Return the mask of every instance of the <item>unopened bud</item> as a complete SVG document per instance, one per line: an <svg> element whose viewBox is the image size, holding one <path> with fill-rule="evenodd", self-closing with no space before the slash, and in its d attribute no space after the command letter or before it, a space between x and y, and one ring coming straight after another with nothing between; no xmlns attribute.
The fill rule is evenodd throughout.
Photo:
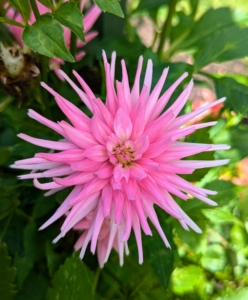
<svg viewBox="0 0 248 300"><path fill-rule="evenodd" d="M25 59L21 49L19 46L9 48L5 48L3 44L1 42L0 44L0 51L1 49L0 55L6 69L10 77L14 78L19 76L21 73L24 67L25 63Z"/></svg>

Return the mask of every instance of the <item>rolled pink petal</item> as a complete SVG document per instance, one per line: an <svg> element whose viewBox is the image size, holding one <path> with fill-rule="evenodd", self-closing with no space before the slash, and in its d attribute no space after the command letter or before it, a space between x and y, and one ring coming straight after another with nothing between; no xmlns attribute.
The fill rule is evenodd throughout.
<svg viewBox="0 0 248 300"><path fill-rule="evenodd" d="M184 126L190 119L219 103L224 102L223 98L191 113L179 116L193 86L192 80L173 104L163 113L164 108L176 88L188 74L184 74L160 97L168 70L164 70L155 87L151 91L152 77L152 61L148 60L143 87L140 81L143 58L139 59L133 87L130 87L125 61L121 61L122 73L122 82L114 81L116 53L112 54L111 63L108 63L106 53L102 52L106 77L106 102L101 102L77 72L73 72L81 87L80 89L63 71L59 72L69 83L92 113L92 119L44 83L41 84L54 96L56 102L71 124L64 121L55 123L29 109L29 116L63 136L64 140L56 141L48 141L22 134L18 136L32 144L50 149L48 153L37 153L35 157L17 161L10 167L32 171L29 175L20 175L19 179L33 179L36 187L43 190L48 190L47 196L67 187L74 188L55 213L41 228L41 230L63 216L65 219L60 232L54 242L62 238L72 229L80 231L80 236L75 246L79 251L82 259L89 244L92 253L97 253L101 268L108 259L112 249L118 252L120 264L124 262L124 253L128 254L127 242L133 230L138 249L139 263L143 263L143 254L141 228L145 235L153 235L147 219L153 223L166 247L170 246L157 217L154 205L158 206L172 217L177 219L185 230L192 229L200 234L200 229L183 211L173 198L173 194L182 200L187 201L190 195L210 205L217 205L209 197L217 192L193 185L179 175L192 174L195 169L214 167L228 163L228 159L207 161L195 160L183 160L183 158L206 151L227 150L230 146L183 142L181 139L195 131L217 124L213 122ZM52 178L52 182L39 182L38 178Z"/></svg>
<svg viewBox="0 0 248 300"><path fill-rule="evenodd" d="M51 141L35 138L29 136L25 134L18 134L18 137L28 142L38 146L55 150L63 150L76 149L77 147L75 144L67 142L61 142Z"/></svg>

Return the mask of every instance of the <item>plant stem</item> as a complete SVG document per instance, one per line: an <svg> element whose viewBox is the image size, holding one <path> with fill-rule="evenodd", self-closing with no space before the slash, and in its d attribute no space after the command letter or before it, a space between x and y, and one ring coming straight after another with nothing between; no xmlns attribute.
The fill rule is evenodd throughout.
<svg viewBox="0 0 248 300"><path fill-rule="evenodd" d="M33 221L32 220L32 217L28 215L23 211L21 209L17 208L15 211L15 214L19 216L23 219L29 222Z"/></svg>
<svg viewBox="0 0 248 300"><path fill-rule="evenodd" d="M101 270L102 269L98 268L96 273L94 282L93 287L94 295L96 292L98 283Z"/></svg>
<svg viewBox="0 0 248 300"><path fill-rule="evenodd" d="M75 60L75 57L77 49L77 37L74 32L71 31L70 42L70 51L72 55L74 58ZM80 9L79 3L76 3L77 7ZM69 65L71 66L71 72L73 68L73 64Z"/></svg>
<svg viewBox="0 0 248 300"><path fill-rule="evenodd" d="M170 4L167 18L164 23L163 29L161 35L160 44L159 42L158 50L157 52L160 57L162 57L164 45L167 37L168 37L169 33L170 33L171 25L172 18L174 14L176 5L178 0L172 0Z"/></svg>
<svg viewBox="0 0 248 300"><path fill-rule="evenodd" d="M36 20L40 17L40 13L37 5L36 0L29 0L31 6L35 16Z"/></svg>
<svg viewBox="0 0 248 300"><path fill-rule="evenodd" d="M77 48L76 41L77 43L77 38L75 34L73 34L75 33L71 31L70 44L70 51L74 58L75 58L75 56Z"/></svg>
<svg viewBox="0 0 248 300"><path fill-rule="evenodd" d="M45 83L49 82L48 81L48 57L42 55L40 56L41 68L41 81L43 81ZM47 118L51 119L52 117L48 100L48 92L43 87L41 90L42 96L42 100L44 104L45 108L45 114Z"/></svg>

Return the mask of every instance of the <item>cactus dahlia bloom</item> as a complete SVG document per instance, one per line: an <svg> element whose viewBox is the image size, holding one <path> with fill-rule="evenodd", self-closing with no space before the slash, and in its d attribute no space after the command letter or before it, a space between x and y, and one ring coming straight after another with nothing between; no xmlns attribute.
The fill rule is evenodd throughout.
<svg viewBox="0 0 248 300"><path fill-rule="evenodd" d="M41 140L22 133L18 136L27 142L53 150L48 153L38 153L32 158L16 161L12 167L33 171L29 174L20 176L19 179L33 179L36 187L43 190L48 190L47 196L68 187L74 188L54 214L41 228L42 230L62 216L66 216L59 235L55 242L64 236L72 228L80 229L84 231L75 246L81 249L80 257L83 259L88 243L93 254L97 248L100 266L106 262L113 247L117 250L122 264L124 251L128 252L127 243L132 229L136 238L140 264L143 260L141 228L146 235L153 235L147 220L151 221L167 247L171 247L161 227L154 208L155 204L179 221L187 231L190 227L197 232L201 232L200 228L188 217L173 198L172 194L186 201L190 195L210 205L217 205L207 197L217 192L198 187L180 177L180 174L191 174L195 169L224 165L228 160L205 161L197 160L183 160L183 158L202 152L229 149L227 145L215 145L184 142L179 140L199 129L217 124L210 122L184 127L187 122L197 115L222 102L226 99L221 99L182 116L178 116L188 98L193 85L192 80L171 106L163 113L164 108L176 88L188 74L184 73L164 94L160 95L168 72L167 67L151 92L152 72L152 61L148 60L143 86L140 91L140 79L143 57L139 58L138 65L133 87L130 89L125 63L122 59L122 82L114 81L116 53L112 54L111 64L108 63L105 53L103 54L106 77L106 104L97 98L82 78L74 71L73 73L82 88L81 90L65 73L59 71L77 93L92 114L92 119L44 83L42 84L54 97L59 107L71 122L62 121L57 123L50 121L31 109L28 113L29 116L60 134L63 138L58 141ZM38 178L52 178L46 183L40 183Z"/></svg>
<svg viewBox="0 0 248 300"><path fill-rule="evenodd" d="M83 22L86 42L88 42L95 38L98 34L98 32L94 31L89 32L101 13L101 10L96 5L92 5L92 6L86 13L83 19ZM19 44L23 46L22 36L23 28L13 25L8 25L9 30ZM50 60L50 68L54 70L57 76L63 81L63 78L58 71L64 62L61 58L55 58ZM7 17L18 22L23 23L23 19L20 13L11 8L7 13ZM70 41L71 31L67 27L63 27L64 31L64 36L66 45L69 49L70 45ZM46 7L39 2L36 2L41 15L45 14L50 12L50 9ZM76 54L75 60L77 61L81 60L85 53L84 51L81 51ZM33 24L36 20L33 12L32 11L29 21L29 25ZM77 39L77 47L80 48L84 46L84 44L81 40ZM83 10L84 5L86 1L82 1L80 9Z"/></svg>

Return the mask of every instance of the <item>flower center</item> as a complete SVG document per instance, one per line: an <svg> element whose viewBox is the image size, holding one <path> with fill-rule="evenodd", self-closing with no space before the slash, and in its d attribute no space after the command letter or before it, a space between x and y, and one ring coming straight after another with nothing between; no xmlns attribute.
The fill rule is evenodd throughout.
<svg viewBox="0 0 248 300"><path fill-rule="evenodd" d="M115 136L113 136L115 135L111 136L106 145L109 157L110 162L114 165L116 165L120 163L124 166L128 165L128 166L136 159L135 146L133 141L129 140L123 142Z"/></svg>
<svg viewBox="0 0 248 300"><path fill-rule="evenodd" d="M125 145L121 145L123 146L118 146L116 147L114 153L115 151L115 156L118 161L124 165L129 165L134 158L133 153L133 152L130 147L125 147Z"/></svg>

